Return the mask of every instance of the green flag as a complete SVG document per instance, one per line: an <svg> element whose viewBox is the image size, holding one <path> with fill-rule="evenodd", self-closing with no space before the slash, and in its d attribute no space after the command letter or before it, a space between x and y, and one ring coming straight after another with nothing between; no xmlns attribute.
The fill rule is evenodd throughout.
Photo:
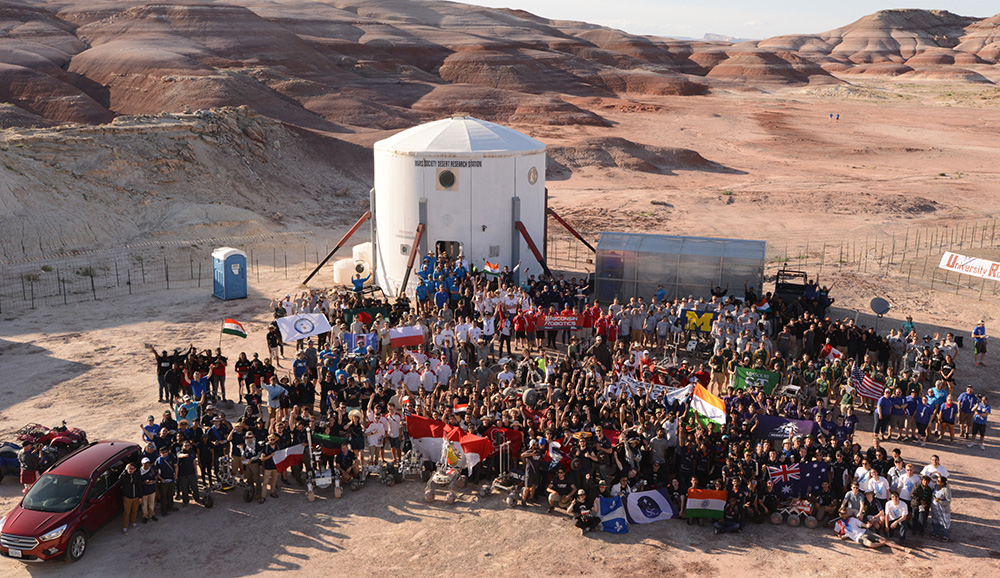
<svg viewBox="0 0 1000 578"><path fill-rule="evenodd" d="M749 389L759 385L767 395L771 395L773 391L780 381L780 375L772 371L742 367L738 367L733 379L732 386L736 389Z"/></svg>
<svg viewBox="0 0 1000 578"><path fill-rule="evenodd" d="M345 309L343 312L345 323L349 327L353 322L355 317L360 317L361 321L367 325L372 323L378 314L382 314L385 319L389 320L390 316L390 312L389 308L382 306L376 307Z"/></svg>

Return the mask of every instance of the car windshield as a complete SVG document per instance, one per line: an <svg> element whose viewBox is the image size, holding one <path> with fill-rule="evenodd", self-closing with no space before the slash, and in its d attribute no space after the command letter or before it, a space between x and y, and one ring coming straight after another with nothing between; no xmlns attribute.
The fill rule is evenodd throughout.
<svg viewBox="0 0 1000 578"><path fill-rule="evenodd" d="M22 499L21 506L26 509L47 512L67 512L73 509L81 502L89 484L89 479L49 474L43 474Z"/></svg>

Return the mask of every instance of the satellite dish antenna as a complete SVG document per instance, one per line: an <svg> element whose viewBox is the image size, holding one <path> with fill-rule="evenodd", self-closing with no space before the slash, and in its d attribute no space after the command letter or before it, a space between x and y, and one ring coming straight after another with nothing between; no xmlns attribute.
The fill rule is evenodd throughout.
<svg viewBox="0 0 1000 578"><path fill-rule="evenodd" d="M870 307L877 317L876 324L876 334L878 331L878 320L882 318L887 313L890 311L891 307L890 303L886 300L882 298L876 297L871 300Z"/></svg>

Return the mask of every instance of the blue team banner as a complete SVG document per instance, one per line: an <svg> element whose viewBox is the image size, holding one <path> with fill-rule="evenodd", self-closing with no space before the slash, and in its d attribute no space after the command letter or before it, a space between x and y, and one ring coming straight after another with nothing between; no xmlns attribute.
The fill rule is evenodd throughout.
<svg viewBox="0 0 1000 578"><path fill-rule="evenodd" d="M626 533L629 531L628 525L621 497L617 496L611 498L599 497L599 505L602 528L604 532L619 534Z"/></svg>
<svg viewBox="0 0 1000 578"><path fill-rule="evenodd" d="M348 351L362 353L364 353L369 346L377 351L377 335L374 333L361 333L357 334L349 333L344 333L342 337Z"/></svg>
<svg viewBox="0 0 1000 578"><path fill-rule="evenodd" d="M756 425L752 431L754 439L784 440L796 436L811 436L819 433L819 425L813 421L788 419L776 416L758 415Z"/></svg>

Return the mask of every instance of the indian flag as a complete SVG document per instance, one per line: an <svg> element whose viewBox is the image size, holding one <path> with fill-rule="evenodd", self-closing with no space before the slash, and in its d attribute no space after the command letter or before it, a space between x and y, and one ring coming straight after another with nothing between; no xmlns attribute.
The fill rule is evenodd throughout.
<svg viewBox="0 0 1000 578"><path fill-rule="evenodd" d="M483 271L489 275L500 275L500 265L486 261Z"/></svg>
<svg viewBox="0 0 1000 578"><path fill-rule="evenodd" d="M767 299L763 298L756 304L756 308L757 312L762 313L768 313L772 311L772 309Z"/></svg>
<svg viewBox="0 0 1000 578"><path fill-rule="evenodd" d="M233 319L225 319L222 331L223 334L229 334L243 338L247 338L247 333L241 323Z"/></svg>
<svg viewBox="0 0 1000 578"><path fill-rule="evenodd" d="M705 518L722 519L724 516L724 510L728 495L727 491L696 489L693 488L688 490L688 494L685 513L685 518Z"/></svg>
<svg viewBox="0 0 1000 578"><path fill-rule="evenodd" d="M726 423L726 412L724 402L719 398L710 392L700 384L695 384L689 407L689 411L694 412L698 421L707 426L711 424L721 426Z"/></svg>

